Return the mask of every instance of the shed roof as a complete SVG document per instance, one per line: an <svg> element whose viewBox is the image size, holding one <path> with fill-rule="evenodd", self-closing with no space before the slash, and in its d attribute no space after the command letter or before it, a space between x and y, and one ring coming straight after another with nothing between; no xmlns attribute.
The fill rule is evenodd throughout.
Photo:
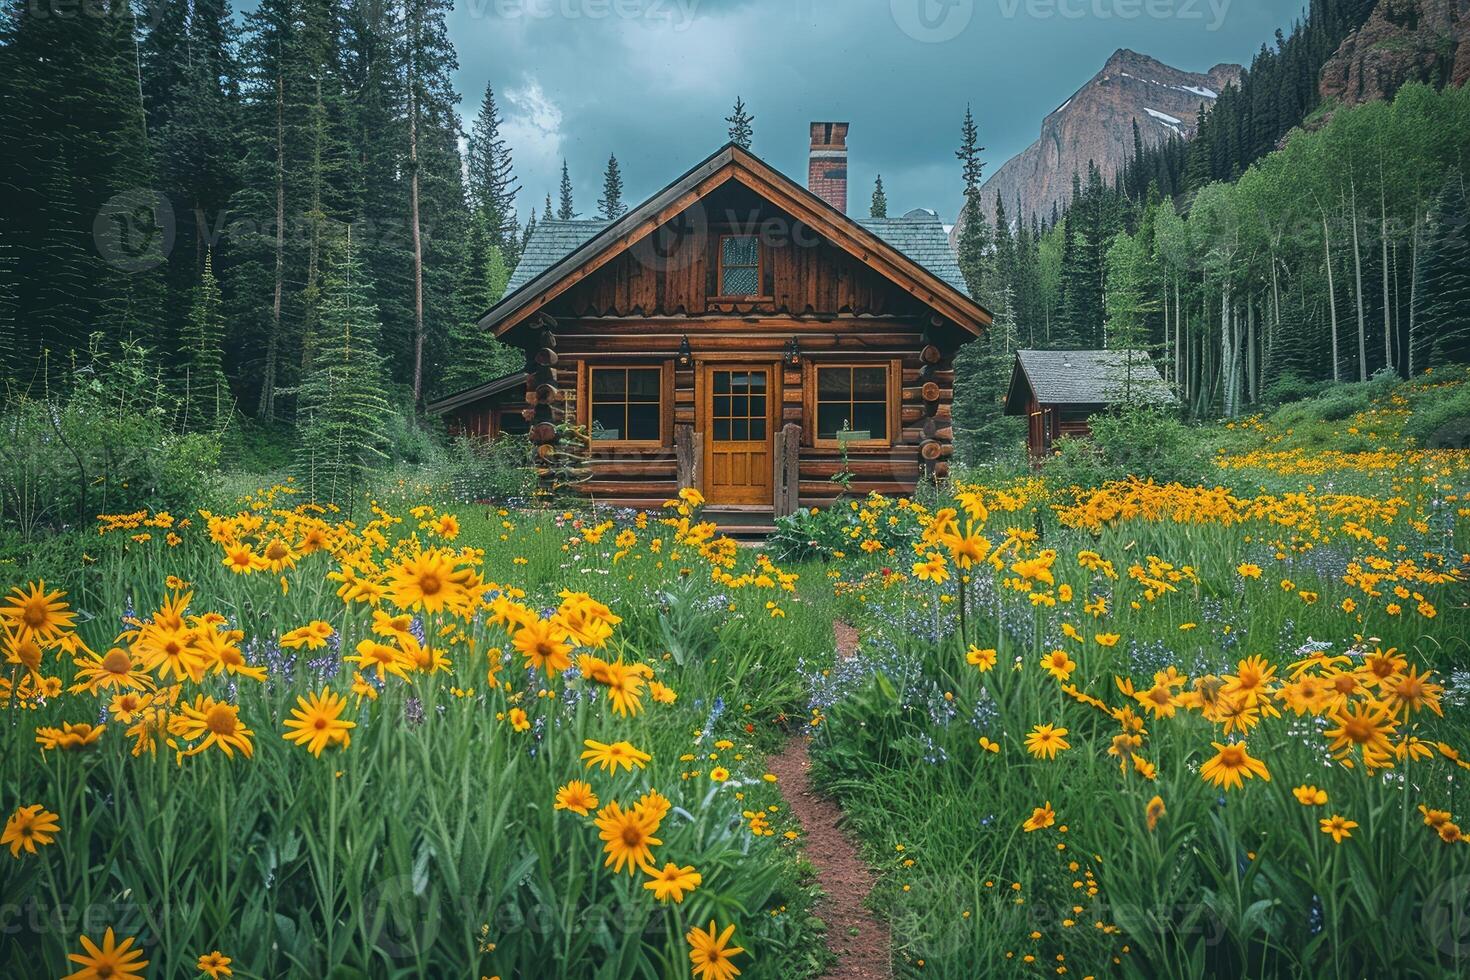
<svg viewBox="0 0 1470 980"><path fill-rule="evenodd" d="M462 390L429 403L424 407L429 414L441 414L474 402L518 389L523 389L529 376L528 372L521 371L499 377L484 383Z"/></svg>
<svg viewBox="0 0 1470 980"><path fill-rule="evenodd" d="M1006 414L1021 415L1026 412L1026 387L1042 405L1109 405L1127 400L1159 404L1173 404L1178 400L1144 350L1018 350L1006 404Z"/></svg>

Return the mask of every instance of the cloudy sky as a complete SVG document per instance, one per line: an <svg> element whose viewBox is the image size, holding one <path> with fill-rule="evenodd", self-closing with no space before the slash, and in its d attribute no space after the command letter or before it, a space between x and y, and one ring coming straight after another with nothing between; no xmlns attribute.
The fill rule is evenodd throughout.
<svg viewBox="0 0 1470 980"><path fill-rule="evenodd" d="M1300 9L1293 0L457 0L448 25L461 62L458 83L467 127L488 82L497 92L521 182L523 210L555 194L562 158L568 159L580 213L594 212L608 153L616 153L624 172L626 197L633 203L652 193L726 141L725 117L738 93L756 116L753 150L781 170L804 180L807 122L843 119L852 122L850 200L855 211L865 206L876 173L882 172L892 213L924 205L952 221L958 204L958 172L953 153L966 103L973 102L990 172L1037 137L1040 121L1090 78L1116 48L1133 48L1184 70L1203 71L1220 62L1246 63L1279 27L1289 30Z"/></svg>

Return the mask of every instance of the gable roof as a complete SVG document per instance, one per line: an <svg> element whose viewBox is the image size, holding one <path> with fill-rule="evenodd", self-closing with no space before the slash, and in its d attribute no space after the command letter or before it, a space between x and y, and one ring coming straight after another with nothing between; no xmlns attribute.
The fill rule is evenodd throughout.
<svg viewBox="0 0 1470 980"><path fill-rule="evenodd" d="M899 218L853 218L857 223L964 295L969 293L943 224L934 212L917 209ZM508 294L517 290L593 238L609 224L608 220L598 219L564 220L552 219L539 221L506 288Z"/></svg>
<svg viewBox="0 0 1470 980"><path fill-rule="evenodd" d="M970 294L944 226L935 212L923 209L915 209L898 218L854 218L856 222L952 286L966 296Z"/></svg>
<svg viewBox="0 0 1470 980"><path fill-rule="evenodd" d="M1158 404L1177 403L1176 395L1160 375L1148 354L1140 350L1020 350L1017 357L1006 401L1006 415L1023 415L1026 411L1028 386L1038 403L1046 405L1107 405L1124 401L1126 387L1130 399Z"/></svg>
<svg viewBox="0 0 1470 980"><path fill-rule="evenodd" d="M539 221L530 239L523 250L519 262L507 283L505 295L509 296L557 262L584 244L605 228L610 222L601 219L583 220L568 220L551 219Z"/></svg>
<svg viewBox="0 0 1470 980"><path fill-rule="evenodd" d="M425 409L428 414L440 414L480 400L511 391L524 388L529 376L528 372L522 371L506 375L444 397L426 404Z"/></svg>
<svg viewBox="0 0 1470 980"><path fill-rule="evenodd" d="M641 204L614 221L548 221L544 236L539 225L508 285L507 292L479 321L480 327L501 335L536 313L561 294L643 240L718 187L735 180L796 218L838 247L898 285L934 311L976 335L991 322L991 314L968 295L937 216L858 220L848 216L732 142L719 150Z"/></svg>

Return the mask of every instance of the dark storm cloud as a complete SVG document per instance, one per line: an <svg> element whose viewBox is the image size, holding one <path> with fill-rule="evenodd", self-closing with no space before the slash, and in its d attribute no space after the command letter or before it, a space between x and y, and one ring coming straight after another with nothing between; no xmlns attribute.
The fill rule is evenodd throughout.
<svg viewBox="0 0 1470 980"><path fill-rule="evenodd" d="M851 210L864 213L875 173L882 172L893 212L926 205L951 220L958 206L958 173L953 153L965 104L973 103L991 171L1036 138L1041 120L1097 71L1116 48L1129 47L1186 70L1202 70L1227 60L1246 63L1278 27L1287 27L1297 11L1268 0L459 0L449 24L461 64L459 83L467 125L488 80L501 102L521 181L523 210L556 193L561 158L569 160L580 212L593 212L607 156L614 151L623 167L627 200L638 202L725 141L728 109L739 93L756 116L754 151L798 179L805 175L806 123L823 118L851 121Z"/></svg>

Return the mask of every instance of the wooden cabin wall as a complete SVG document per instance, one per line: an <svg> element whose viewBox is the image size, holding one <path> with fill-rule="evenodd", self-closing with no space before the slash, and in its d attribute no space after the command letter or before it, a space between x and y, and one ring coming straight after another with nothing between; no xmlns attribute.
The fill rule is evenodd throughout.
<svg viewBox="0 0 1470 980"><path fill-rule="evenodd" d="M657 256L646 240L596 268L502 338L525 348L533 365L525 394L544 485L576 490L614 504L654 508L680 489L674 429L698 424L698 368L706 360L773 364L779 402L774 428L793 422L804 427L798 459L799 499L803 505L826 504L841 490L830 478L843 468L839 449L814 446L804 368L781 366L786 346L796 336L802 364L879 361L899 365L897 418L890 447L849 449L852 493L909 494L924 473L947 475L952 449L953 357L969 333L935 315L922 289L915 295L814 233L750 191L731 182L665 226L654 237L665 246ZM662 445L646 448L609 450L567 439L563 422L587 424L587 367L613 365L667 365ZM718 295L718 262L721 234L758 234L762 240L759 296L732 298ZM688 337L695 364L685 369L673 367L682 338Z"/></svg>
<svg viewBox="0 0 1470 980"><path fill-rule="evenodd" d="M803 363L898 363L900 399L891 447L848 449L851 493L910 494L923 474L947 475L952 449L953 358L959 337L947 333L934 344L935 327L905 321L850 318L817 321L775 317L735 319L584 319L563 321L541 332L535 359L543 363L528 381L527 399L538 424L531 438L540 443L546 483L556 480L555 459L572 448L553 446L557 422L568 421L587 427L588 367L616 365L667 366L662 446L603 450L592 444L580 448L586 466L576 490L613 505L652 509L679 491L674 427L698 424L696 379L703 364L713 362L771 364L779 409L775 414L775 429L791 422L804 428L799 455L799 495L801 506L826 506L842 489L831 478L843 469L841 450L812 444L813 415L804 366L790 367L781 363L790 338L797 337ZM681 338L688 337L695 364L684 369L675 365Z"/></svg>
<svg viewBox="0 0 1470 980"><path fill-rule="evenodd" d="M1056 441L1062 438L1087 438L1091 436L1090 417L1093 410L1088 408L1080 417L1066 417L1079 414L1075 406L1062 406L1038 403L1033 394L1027 404L1028 432L1028 446L1032 458L1038 462L1055 452Z"/></svg>
<svg viewBox="0 0 1470 980"><path fill-rule="evenodd" d="M501 416L504 412L524 416L528 414L528 404L518 389L459 407L446 413L446 426L450 436L464 436L486 438L495 438L502 434Z"/></svg>
<svg viewBox="0 0 1470 980"><path fill-rule="evenodd" d="M576 317L638 316L700 316L708 313L863 314L897 317L918 317L928 311L917 299L894 286L886 278L826 241L803 245L787 244L763 248L762 296L728 299L717 296L716 269L721 233L732 229L713 228L684 237L667 260L651 262L647 254L635 248L615 258L595 275L569 289L557 302L557 310Z"/></svg>

